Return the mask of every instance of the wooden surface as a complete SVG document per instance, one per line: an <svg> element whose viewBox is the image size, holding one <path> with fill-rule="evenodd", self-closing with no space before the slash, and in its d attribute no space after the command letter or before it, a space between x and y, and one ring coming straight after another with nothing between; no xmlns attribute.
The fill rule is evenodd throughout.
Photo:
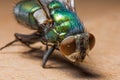
<svg viewBox="0 0 120 80"><path fill-rule="evenodd" d="M120 78L120 27L120 1L118 0L76 0L77 6L77 11L79 16L83 22L88 31L94 34L96 38L96 43L94 49L89 53L90 57L87 57L86 60L77 67L74 66L67 61L62 57L58 55L59 53L60 52L55 52L51 57L47 64L50 68L44 69L41 67L43 51L40 51L26 52L30 50L29 49L23 46L19 45L15 45L7 48L2 51L0 51L0 80L119 80ZM12 13L13 5L14 5L14 1L8 0L2 0L0 3L0 47L1 47L10 41L12 41L14 38L13 34L17 32L20 33L25 33L27 34L34 31L32 31L23 27L24 26L20 25L16 22Z"/></svg>

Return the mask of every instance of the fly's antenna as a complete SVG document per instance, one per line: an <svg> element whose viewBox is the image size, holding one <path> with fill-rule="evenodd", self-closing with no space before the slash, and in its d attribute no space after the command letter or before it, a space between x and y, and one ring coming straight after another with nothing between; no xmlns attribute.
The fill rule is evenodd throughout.
<svg viewBox="0 0 120 80"><path fill-rule="evenodd" d="M4 46L0 48L0 51L7 47L8 47L14 43L20 41L16 39L10 42Z"/></svg>

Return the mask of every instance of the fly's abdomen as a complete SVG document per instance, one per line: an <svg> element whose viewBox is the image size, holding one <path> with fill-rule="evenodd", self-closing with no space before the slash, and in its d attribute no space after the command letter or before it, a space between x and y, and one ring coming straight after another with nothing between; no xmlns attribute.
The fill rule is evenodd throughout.
<svg viewBox="0 0 120 80"><path fill-rule="evenodd" d="M19 2L18 2L15 8L14 9L14 13L16 18L18 22L22 24L27 25L28 28L34 29L38 29L39 26L38 25L40 22L46 19L46 16L44 14L43 8L42 10L41 7L37 1L38 0L24 0Z"/></svg>

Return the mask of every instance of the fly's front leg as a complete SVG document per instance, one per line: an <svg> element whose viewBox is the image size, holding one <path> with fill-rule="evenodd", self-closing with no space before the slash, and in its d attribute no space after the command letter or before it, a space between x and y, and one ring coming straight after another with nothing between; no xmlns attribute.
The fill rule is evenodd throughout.
<svg viewBox="0 0 120 80"><path fill-rule="evenodd" d="M44 69L46 64L48 60L48 59L53 52L56 48L56 45L53 45L44 55L42 65L42 66Z"/></svg>

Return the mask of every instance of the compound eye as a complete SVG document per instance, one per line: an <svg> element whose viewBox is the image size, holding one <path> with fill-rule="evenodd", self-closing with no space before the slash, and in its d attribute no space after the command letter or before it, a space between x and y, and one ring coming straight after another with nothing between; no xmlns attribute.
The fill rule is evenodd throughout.
<svg viewBox="0 0 120 80"><path fill-rule="evenodd" d="M63 54L67 56L70 55L75 52L76 48L76 44L74 36L70 36L66 38L61 42L60 46L60 50Z"/></svg>
<svg viewBox="0 0 120 80"><path fill-rule="evenodd" d="M95 43L95 38L93 34L89 33L89 42L90 50L94 47Z"/></svg>

